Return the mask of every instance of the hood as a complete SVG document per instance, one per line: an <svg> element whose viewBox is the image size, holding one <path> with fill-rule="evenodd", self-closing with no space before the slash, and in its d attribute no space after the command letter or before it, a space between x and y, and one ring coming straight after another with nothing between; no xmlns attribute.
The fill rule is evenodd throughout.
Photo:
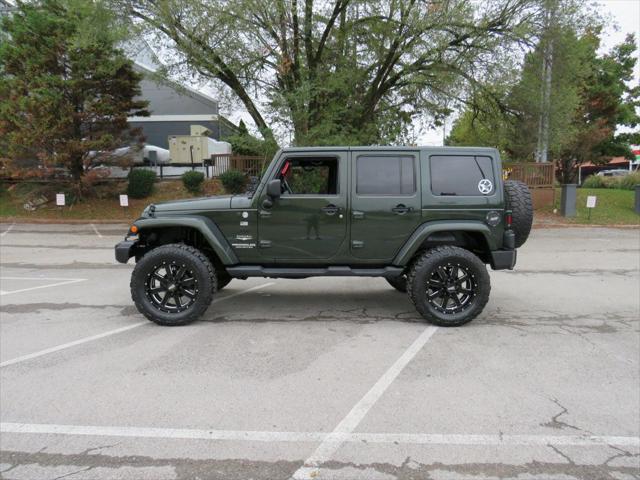
<svg viewBox="0 0 640 480"><path fill-rule="evenodd" d="M231 195L223 195L221 196L214 196L179 200L164 202L155 204L155 214L179 212L190 212L208 210L214 210L231 209ZM148 206L145 210L146 213L149 208Z"/></svg>

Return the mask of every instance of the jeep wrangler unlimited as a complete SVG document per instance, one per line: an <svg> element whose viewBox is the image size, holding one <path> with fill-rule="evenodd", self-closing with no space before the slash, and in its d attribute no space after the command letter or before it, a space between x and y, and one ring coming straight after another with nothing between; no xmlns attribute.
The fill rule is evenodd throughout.
<svg viewBox="0 0 640 480"><path fill-rule="evenodd" d="M132 256L136 261L130 285L132 298L140 313L160 325L183 325L198 319L209 306L214 295L232 280L251 277L304 278L315 276L382 276L397 290L406 292L420 314L428 321L441 326L459 326L472 320L484 309L490 294L490 279L485 264L496 270L514 268L517 248L527 240L532 222L532 203L526 184L503 180L499 155L495 149L444 147L316 147L312 148L287 148L278 152L254 189L243 195L207 197L148 205L115 249L116 260L125 264Z"/></svg>

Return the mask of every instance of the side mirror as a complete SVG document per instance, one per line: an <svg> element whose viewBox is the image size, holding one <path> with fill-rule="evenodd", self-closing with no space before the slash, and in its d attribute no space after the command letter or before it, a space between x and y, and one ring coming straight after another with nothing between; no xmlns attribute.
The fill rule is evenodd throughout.
<svg viewBox="0 0 640 480"><path fill-rule="evenodd" d="M281 180L279 179L273 179L267 183L266 192L269 197L274 200L280 197L281 195Z"/></svg>

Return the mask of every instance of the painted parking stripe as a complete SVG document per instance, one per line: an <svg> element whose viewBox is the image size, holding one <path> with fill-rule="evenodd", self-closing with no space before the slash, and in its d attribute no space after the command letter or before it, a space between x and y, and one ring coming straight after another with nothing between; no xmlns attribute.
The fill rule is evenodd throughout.
<svg viewBox="0 0 640 480"><path fill-rule="evenodd" d="M298 470L293 474L292 478L297 480L315 478L319 473L319 465L328 460L340 448L344 434L351 434L378 400L407 365L430 339L437 330L435 326L428 326L412 344L405 351L360 400L316 449Z"/></svg>
<svg viewBox="0 0 640 480"><path fill-rule="evenodd" d="M87 337L43 350L5 361L0 363L0 368L19 363L63 350L89 342L97 340L126 331L130 330L149 323L148 321L145 321L108 331L103 333ZM274 282L269 282L255 287L250 288L225 297L220 298L212 303L218 303L227 299L256 290L267 287L274 284ZM17 293L17 291L7 292L10 293ZM12 277L2 277L5 278L14 278Z"/></svg>
<svg viewBox="0 0 640 480"><path fill-rule="evenodd" d="M15 224L16 223L12 223L6 230L0 233L0 237L4 237L6 235L14 228Z"/></svg>
<svg viewBox="0 0 640 480"><path fill-rule="evenodd" d="M226 441L279 442L323 442L330 434L336 443L415 444L420 445L515 446L546 446L550 445L567 446L617 446L640 447L640 437L626 436L580 435L505 435L491 434L487 435L396 433L352 433L328 434L324 432L266 431L248 431L197 429L116 426L93 426L2 422L0 426L0 433L118 437Z"/></svg>
<svg viewBox="0 0 640 480"><path fill-rule="evenodd" d="M102 234L98 231L97 227L92 223L90 225L96 234L99 238L103 238Z"/></svg>
<svg viewBox="0 0 640 480"><path fill-rule="evenodd" d="M6 290L0 291L0 295L4 296L5 295L18 293L41 289L54 287L59 286L68 285L80 282L87 281L87 279L54 278L46 277L8 277L2 276L0 280L29 280L50 281L54 281L55 283L48 284L14 290Z"/></svg>
<svg viewBox="0 0 640 480"><path fill-rule="evenodd" d="M120 333L149 323L144 321L95 335L87 337L43 350L22 356L0 363L0 367L12 365L43 356L52 353L67 349L72 347Z"/></svg>

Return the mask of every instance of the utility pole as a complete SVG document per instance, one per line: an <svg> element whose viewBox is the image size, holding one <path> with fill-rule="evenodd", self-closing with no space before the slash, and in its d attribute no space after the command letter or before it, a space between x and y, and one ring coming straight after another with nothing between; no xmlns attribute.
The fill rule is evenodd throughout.
<svg viewBox="0 0 640 480"><path fill-rule="evenodd" d="M544 29L541 38L543 45L541 80L540 113L538 127L538 133L537 146L535 154L536 162L548 163L549 132L553 61L555 16L556 14L557 0L545 0L544 5Z"/></svg>

